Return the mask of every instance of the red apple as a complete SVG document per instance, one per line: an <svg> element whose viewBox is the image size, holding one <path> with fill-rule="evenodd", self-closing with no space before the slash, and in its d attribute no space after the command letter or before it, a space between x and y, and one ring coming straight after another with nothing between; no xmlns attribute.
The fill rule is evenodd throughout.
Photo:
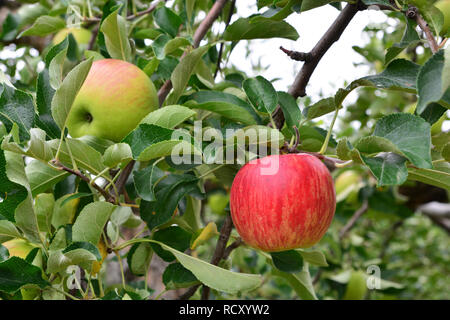
<svg viewBox="0 0 450 320"><path fill-rule="evenodd" d="M283 155L273 155L260 159L252 160L239 170L232 183L230 198L230 209L233 222L242 239L250 246L269 252L285 251L290 249L311 247L321 239L329 227L334 215L336 204L335 191L332 178L326 166L316 157L306 154L287 154ZM268 166L272 167L272 172L267 170Z"/></svg>

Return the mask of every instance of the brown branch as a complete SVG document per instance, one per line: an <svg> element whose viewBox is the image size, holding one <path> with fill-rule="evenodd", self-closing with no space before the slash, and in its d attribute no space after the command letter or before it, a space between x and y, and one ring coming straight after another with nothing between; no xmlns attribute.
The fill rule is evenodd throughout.
<svg viewBox="0 0 450 320"><path fill-rule="evenodd" d="M200 284L199 284L190 288L182 295L177 299L180 300L187 300L194 295L197 290L200 286Z"/></svg>
<svg viewBox="0 0 450 320"><path fill-rule="evenodd" d="M236 240L231 244L227 247L226 248L222 258L222 260L226 260L230 256L231 252L240 246L244 243L242 239L240 238L239 238Z"/></svg>
<svg viewBox="0 0 450 320"><path fill-rule="evenodd" d="M88 45L88 50L92 50L94 46L96 40L99 32L99 25L98 25L92 30L92 34Z"/></svg>
<svg viewBox="0 0 450 320"><path fill-rule="evenodd" d="M210 263L217 266L222 259L224 255L227 243L230 237L231 232L233 225L232 220L230 215L227 215L223 224L215 250L212 258ZM202 300L208 300L209 296L210 288L204 285L202 293Z"/></svg>
<svg viewBox="0 0 450 320"><path fill-rule="evenodd" d="M311 58L311 53L307 53L295 51L293 51L286 49L281 46L280 45L280 50L282 51L293 60L298 61L304 61L306 62L310 60Z"/></svg>
<svg viewBox="0 0 450 320"><path fill-rule="evenodd" d="M221 12L227 1L228 0L217 0L212 7L203 21L202 21L194 34L193 41L193 47L196 48L199 46L200 42L206 34L211 27L214 22L219 16ZM168 79L163 85L158 92L158 97L160 105L162 105L172 88L173 87L170 79ZM186 55L185 51L181 59Z"/></svg>
<svg viewBox="0 0 450 320"><path fill-rule="evenodd" d="M347 223L341 230L339 234L339 239L342 240L347 234L350 230L355 224L358 219L369 209L368 202L369 201L365 200L364 201L362 205L354 214Z"/></svg>
<svg viewBox="0 0 450 320"><path fill-rule="evenodd" d="M159 4L164 2L164 3L168 0L159 0L161 1L156 1L152 4L145 10L138 12L137 13L133 15L127 16L127 20L132 20L136 18L150 13L154 11Z"/></svg>
<svg viewBox="0 0 450 320"><path fill-rule="evenodd" d="M91 181L88 177L81 173L81 171L72 169L68 167L63 164L58 160L55 159L50 162L59 168L59 169L70 173L75 175L84 181L88 184L92 186L98 191L102 194L106 201L111 203L116 204L116 200L115 197L110 194L104 189L99 186L94 182L91 183Z"/></svg>
<svg viewBox="0 0 450 320"><path fill-rule="evenodd" d="M406 12L406 16L411 19L414 19L417 23L426 36L432 52L433 54L437 52L439 50L439 46L436 40L436 39L430 29L428 24L423 18L416 7L412 6L410 6Z"/></svg>
<svg viewBox="0 0 450 320"><path fill-rule="evenodd" d="M294 80L294 82L287 92L295 98L306 96L306 87L312 75L321 59L330 48L341 36L357 12L367 8L359 4L348 4L341 12L334 22L310 52L306 54L308 58ZM279 130L283 126L284 120L284 116L280 107L277 107L274 113L274 120Z"/></svg>
<svg viewBox="0 0 450 320"><path fill-rule="evenodd" d="M125 167L118 177L115 185L116 185L117 192L120 193L116 196L119 196L123 191L125 187L127 181L133 169L134 165L136 161L135 160L131 160Z"/></svg>
<svg viewBox="0 0 450 320"><path fill-rule="evenodd" d="M221 69L220 65L222 58L224 46L224 42L223 41L220 45L220 47L218 55L216 69L214 75L214 77L215 79L218 73ZM226 22L225 29L229 26L232 16L234 12L236 0L232 0L229 14Z"/></svg>

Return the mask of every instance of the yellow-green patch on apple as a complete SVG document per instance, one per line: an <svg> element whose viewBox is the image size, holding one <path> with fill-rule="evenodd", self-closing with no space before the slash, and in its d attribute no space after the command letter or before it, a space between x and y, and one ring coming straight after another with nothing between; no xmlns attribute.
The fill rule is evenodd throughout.
<svg viewBox="0 0 450 320"><path fill-rule="evenodd" d="M117 142L121 141L127 134L131 132L148 113L157 109L159 105L156 90L150 78L138 67L125 61L114 59L104 59L93 62L91 69L73 104L67 120L67 126L69 133L72 137L77 138L85 135L89 135Z"/></svg>

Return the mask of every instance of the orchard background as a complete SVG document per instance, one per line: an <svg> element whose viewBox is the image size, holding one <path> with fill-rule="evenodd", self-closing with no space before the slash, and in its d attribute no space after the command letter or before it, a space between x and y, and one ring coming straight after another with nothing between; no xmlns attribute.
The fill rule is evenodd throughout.
<svg viewBox="0 0 450 320"><path fill-rule="evenodd" d="M320 1L314 0L259 0L252 16L241 16L234 0L126 1L76 0L0 1L0 11L0 122L0 299L439 299L449 299L449 238L450 142L446 115L450 104L450 49L446 47L450 17L449 1L401 0ZM194 122L201 120L203 128L215 128L220 131L252 127L263 134L273 133L283 153L311 153L326 164L335 181L337 204L333 223L321 241L311 248L269 253L247 247L233 227L228 206L231 183L242 164L208 164L207 144L192 149L203 156L203 164L177 165L170 160L171 151L181 142L170 139L174 130L185 129L189 137L194 138ZM139 67L155 83L160 107L121 141L110 141L95 136L71 137L66 130L67 116L93 62L107 58L125 60ZM369 24L364 32L370 41L362 48L346 43L361 55L370 72L360 79L346 79L347 84L332 95L312 99L308 91L318 92L327 79L309 81L322 57L351 25L353 17L363 11L381 9L391 23ZM252 51L248 46L249 62L229 63L236 44L256 39L289 39L296 51L269 46L263 49L273 57L301 67L293 83L277 93L260 63L251 64ZM288 17L302 18L302 13L323 6L331 6L340 11L335 21L323 21L318 14L317 23L331 25L310 52L302 52L301 35L309 30L297 30L285 21ZM245 146L246 160L257 157ZM240 69L251 70L250 76Z"/></svg>

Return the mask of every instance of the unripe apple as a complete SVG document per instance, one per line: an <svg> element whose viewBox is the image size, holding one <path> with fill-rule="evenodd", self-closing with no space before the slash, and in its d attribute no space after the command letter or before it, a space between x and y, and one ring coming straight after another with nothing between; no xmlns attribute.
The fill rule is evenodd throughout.
<svg viewBox="0 0 450 320"><path fill-rule="evenodd" d="M441 36L445 36L449 33L450 25L450 0L441 0L433 4L443 13L444 17L444 23L440 32Z"/></svg>
<svg viewBox="0 0 450 320"><path fill-rule="evenodd" d="M306 154L287 154L283 155L273 155L251 161L241 168L235 177L231 188L230 201L230 209L233 222L242 239L249 245L255 248L270 252L283 251L298 248L305 248L310 247L319 241L328 229L333 218L336 206L335 191L332 178L326 166L316 157Z"/></svg>
<svg viewBox="0 0 450 320"><path fill-rule="evenodd" d="M360 188L361 176L357 171L353 170L347 170L343 172L336 178L335 183L336 196L337 202L339 202L345 199L349 203L355 203L358 199L358 193Z"/></svg>
<svg viewBox="0 0 450 320"><path fill-rule="evenodd" d="M208 204L211 209L212 212L220 215L225 213L225 210L229 202L229 196L225 194L219 193L215 193L208 197Z"/></svg>
<svg viewBox="0 0 450 320"><path fill-rule="evenodd" d="M52 42L54 45L59 43L63 41L70 32L73 35L75 39L78 44L88 44L91 38L92 34L90 30L83 28L65 28L61 30L53 37Z"/></svg>
<svg viewBox="0 0 450 320"><path fill-rule="evenodd" d="M73 104L67 120L67 127L70 135L75 138L86 135L90 135L118 142L134 129L145 116L159 106L156 89L147 75L135 65L121 60L111 59L104 59L93 62L91 69Z"/></svg>
<svg viewBox="0 0 450 320"><path fill-rule="evenodd" d="M345 293L343 299L346 300L360 300L364 299L365 296L367 291L366 276L362 271L352 271L349 281L347 285Z"/></svg>

